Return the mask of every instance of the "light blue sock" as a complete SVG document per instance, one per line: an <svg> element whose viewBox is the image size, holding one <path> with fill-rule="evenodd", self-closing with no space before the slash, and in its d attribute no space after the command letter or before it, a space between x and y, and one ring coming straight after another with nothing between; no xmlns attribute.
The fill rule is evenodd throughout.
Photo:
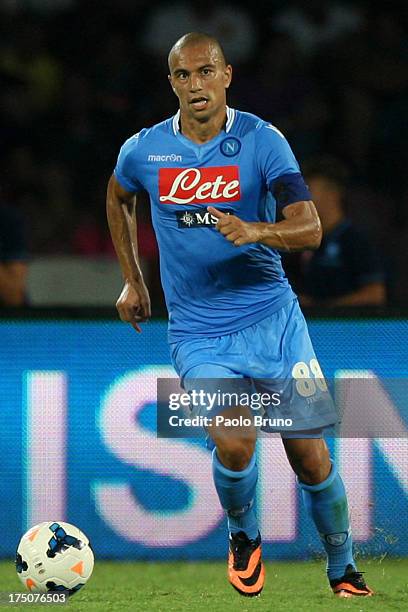
<svg viewBox="0 0 408 612"><path fill-rule="evenodd" d="M215 485L222 507L226 510L228 519L228 528L230 533L235 533L243 530L250 539L255 539L258 534L258 524L253 506L258 474L255 453L252 457L247 467L241 471L234 471L226 468L220 461L214 448L212 456L213 476Z"/></svg>
<svg viewBox="0 0 408 612"><path fill-rule="evenodd" d="M298 483L302 490L302 494L305 505L316 526L327 554L327 575L330 580L343 577L347 564L351 564L356 567L353 557L352 548L352 538L349 521L347 498L343 482L332 461L332 469L326 480L316 485L308 485L300 481Z"/></svg>

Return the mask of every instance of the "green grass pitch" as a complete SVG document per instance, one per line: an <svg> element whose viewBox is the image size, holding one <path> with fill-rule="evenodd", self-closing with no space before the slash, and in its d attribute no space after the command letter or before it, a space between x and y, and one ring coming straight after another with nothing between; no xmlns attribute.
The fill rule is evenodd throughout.
<svg viewBox="0 0 408 612"><path fill-rule="evenodd" d="M216 562L128 563L97 561L90 582L63 607L31 605L9 607L15 610L65 610L86 612L169 611L242 612L251 611L288 612L303 611L312 612L338 610L372 611L390 612L396 610L408 610L408 559L386 559L381 560L364 560L360 562L359 569L366 572L367 583L377 592L373 598L336 599L332 595L325 577L323 562L266 562L266 583L262 596L252 599L240 597L226 581L226 563ZM21 584L16 576L13 563L2 561L0 565L0 591L22 591Z"/></svg>

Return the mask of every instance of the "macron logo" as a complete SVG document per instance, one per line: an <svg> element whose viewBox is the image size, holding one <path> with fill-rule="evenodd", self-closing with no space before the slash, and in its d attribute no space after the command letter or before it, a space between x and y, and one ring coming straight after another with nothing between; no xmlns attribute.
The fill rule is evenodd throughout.
<svg viewBox="0 0 408 612"><path fill-rule="evenodd" d="M148 161L153 162L180 162L182 161L182 157L181 155L177 155L173 153L174 154L162 155L156 155L152 154L148 155Z"/></svg>

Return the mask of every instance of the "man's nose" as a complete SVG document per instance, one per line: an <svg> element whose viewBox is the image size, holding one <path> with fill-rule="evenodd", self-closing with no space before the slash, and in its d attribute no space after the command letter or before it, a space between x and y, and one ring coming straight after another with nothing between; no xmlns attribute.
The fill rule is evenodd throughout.
<svg viewBox="0 0 408 612"><path fill-rule="evenodd" d="M202 88L202 83L200 74L196 74L192 73L190 79L190 88L191 92L195 92L201 90Z"/></svg>

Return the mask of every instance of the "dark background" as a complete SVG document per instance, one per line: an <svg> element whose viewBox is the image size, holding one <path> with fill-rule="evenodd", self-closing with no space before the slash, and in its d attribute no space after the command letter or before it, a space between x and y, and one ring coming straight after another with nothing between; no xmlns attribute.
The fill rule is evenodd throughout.
<svg viewBox="0 0 408 612"><path fill-rule="evenodd" d="M324 152L338 156L350 168L351 180L346 199L348 215L369 232L381 252L386 267L389 305L404 306L408 303L408 282L406 247L408 236L408 163L406 145L408 137L408 2L386 2L375 8L371 2L277 2L236 2L232 4L207 0L196 5L139 1L0 0L0 68L1 200L19 208L27 220L30 254L35 255L75 254L83 256L115 256L107 228L104 205L106 186L122 142L134 133L175 113L178 104L167 82L167 52L180 34L197 28L218 36L235 71L228 99L231 106L260 115L282 129L301 165L310 155ZM150 226L148 204L144 200L139 207L139 243L154 301L163 304L157 269L157 250ZM296 285L296 262L288 261L288 274Z"/></svg>

